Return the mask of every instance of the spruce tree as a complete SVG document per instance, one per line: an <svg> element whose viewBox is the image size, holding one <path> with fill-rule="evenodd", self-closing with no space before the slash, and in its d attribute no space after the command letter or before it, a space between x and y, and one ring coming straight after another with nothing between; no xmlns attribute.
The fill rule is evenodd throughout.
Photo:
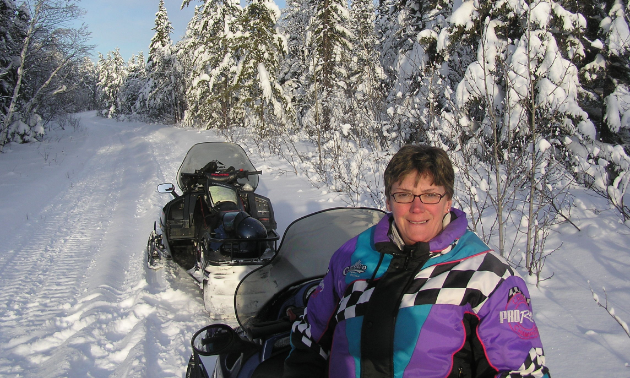
<svg viewBox="0 0 630 378"><path fill-rule="evenodd" d="M183 89L181 69L170 36L173 30L163 0L161 0L156 15L154 29L155 33L151 41L146 69L147 73L146 81L135 106L138 111L147 115L151 120L170 123L180 121L183 116Z"/></svg>
<svg viewBox="0 0 630 378"><path fill-rule="evenodd" d="M542 238L556 215L563 212L570 203L558 204L559 198L568 198L568 186L573 180L572 176L581 169L582 153L596 136L595 128L588 115L580 106L577 95L582 91L576 63L584 59L584 47L580 39L586 27L586 20L582 14L572 11L553 1L540 0L535 2L506 2L499 5L491 2L465 2L452 12L447 46L452 50L461 41L473 41L476 51L475 60L467 66L465 72L454 93L455 105L452 124L457 124L457 138L453 141L462 154L461 171L477 173L468 175L469 193L483 186L497 213L498 231L498 251L505 252L506 238L505 229L511 213L525 214L522 223L526 240L526 266L530 273L538 275L544 242ZM474 182L474 177L481 177L489 183L489 187ZM513 200L524 198L524 203Z"/></svg>
<svg viewBox="0 0 630 378"><path fill-rule="evenodd" d="M380 55L378 49L378 41L375 26L376 11L372 0L354 0L351 6L351 20L353 39L353 52L350 66L348 96L349 101L346 112L350 117L346 117L347 123L355 125L352 132L364 140L369 141L371 145L376 147L384 145L383 135L380 131L381 117L384 111L383 104L385 98L382 83L385 77L380 62Z"/></svg>
<svg viewBox="0 0 630 378"><path fill-rule="evenodd" d="M625 220L630 219L630 209L624 202L624 198L630 186L630 106L630 15L630 3L622 1L589 0L578 4L588 17L589 25L583 38L586 52L580 72L585 89L581 98L581 103L597 127L597 140L587 144L588 154L583 154L579 161L583 167L583 180L597 192L608 198L614 207L618 210Z"/></svg>
<svg viewBox="0 0 630 378"><path fill-rule="evenodd" d="M254 127L260 135L268 135L274 126L279 126L285 123L286 114L289 109L289 101L285 97L278 79L280 63L286 52L287 47L285 37L275 28L280 15L280 10L272 0L251 0L238 20L240 34L233 39L233 46L235 54L238 58L236 69L235 87L239 95L239 102L247 113L246 124Z"/></svg>
<svg viewBox="0 0 630 378"><path fill-rule="evenodd" d="M185 59L186 83L186 96L188 107L184 121L189 124L211 128L229 128L243 123L242 109L238 108L238 95L235 80L237 74L236 70L238 58L235 54L234 40L240 33L237 21L243 11L238 0L207 0L202 7L196 9L195 15L189 24L184 39L180 45L179 55L181 59Z"/></svg>
<svg viewBox="0 0 630 378"><path fill-rule="evenodd" d="M101 109L100 114L105 117L110 118L114 118L121 114L121 105L119 102L119 92L125 81L127 74L125 63L118 49L108 53L106 57L99 53L99 59L97 64L98 78L98 85L100 96Z"/></svg>
<svg viewBox="0 0 630 378"><path fill-rule="evenodd" d="M146 83L146 67L143 54L141 51L137 56L133 54L126 64L126 70L127 74L118 94L118 102L120 106L119 114L132 115L135 113L135 106L141 94Z"/></svg>
<svg viewBox="0 0 630 378"><path fill-rule="evenodd" d="M287 38L287 53L281 62L280 75L280 81L286 94L290 99L295 116L294 120L297 128L302 128L304 124L303 119L309 110L310 103L307 90L308 86L307 80L309 69L307 38L310 21L314 13L314 4L312 0L287 0L286 6L283 10L283 17L280 24L281 31Z"/></svg>
<svg viewBox="0 0 630 378"><path fill-rule="evenodd" d="M444 98L446 90L449 86L450 66L444 63L446 53L440 46L440 37L448 27L447 19L451 10L450 2L442 0L418 1L405 1L383 1L379 9L379 29L381 34L382 64L386 75L385 86L387 97L385 105L390 124L385 126L385 132L396 135L399 143L414 141L428 141L440 127L438 127L441 110L448 106L448 101Z"/></svg>
<svg viewBox="0 0 630 378"><path fill-rule="evenodd" d="M349 23L350 22L347 2L340 0L323 0L315 2L315 11L308 30L309 36L306 42L308 47L307 60L310 68L309 77L309 92L311 97L313 118L319 130L325 133L332 130L333 123L337 125L343 116L343 108L338 105L345 103L346 91L349 86L348 79L352 46L352 34Z"/></svg>

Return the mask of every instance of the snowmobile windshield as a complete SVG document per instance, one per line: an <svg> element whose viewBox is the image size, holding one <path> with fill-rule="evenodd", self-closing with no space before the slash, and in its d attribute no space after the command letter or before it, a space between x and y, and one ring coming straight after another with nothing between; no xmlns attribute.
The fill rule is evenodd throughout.
<svg viewBox="0 0 630 378"><path fill-rule="evenodd" d="M281 290L308 279L322 277L327 271L329 261L334 252L346 242L363 231L376 224L384 216L384 212L378 209L360 208L334 208L308 215L293 222L286 230L277 254L270 263L255 270L242 279L235 292L235 306L238 322L243 328L247 328L253 318L262 306Z"/></svg>
<svg viewBox="0 0 630 378"><path fill-rule="evenodd" d="M211 161L217 162L219 169L226 169L232 166L237 170L255 171L256 170L242 147L234 143L220 142L208 142L197 144L191 147L178 170L177 177L179 188L183 190L182 173L193 173L202 168ZM239 178L238 183L242 185L249 184L255 190L259 181L258 175L252 175L247 178Z"/></svg>

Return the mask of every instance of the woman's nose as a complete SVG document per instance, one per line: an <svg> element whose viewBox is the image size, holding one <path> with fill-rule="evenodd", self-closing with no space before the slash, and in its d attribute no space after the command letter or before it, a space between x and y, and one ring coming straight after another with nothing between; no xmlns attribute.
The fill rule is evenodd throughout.
<svg viewBox="0 0 630 378"><path fill-rule="evenodd" d="M410 211L413 212L420 212L424 210L425 209L424 205L425 206L420 199L420 197L415 197L411 204L410 205Z"/></svg>

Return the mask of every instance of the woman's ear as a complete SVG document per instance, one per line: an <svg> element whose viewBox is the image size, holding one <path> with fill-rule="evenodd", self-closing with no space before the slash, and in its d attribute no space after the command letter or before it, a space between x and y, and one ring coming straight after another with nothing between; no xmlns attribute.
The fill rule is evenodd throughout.
<svg viewBox="0 0 630 378"><path fill-rule="evenodd" d="M386 201L386 208L388 212L391 212L391 208L389 198L387 198Z"/></svg>

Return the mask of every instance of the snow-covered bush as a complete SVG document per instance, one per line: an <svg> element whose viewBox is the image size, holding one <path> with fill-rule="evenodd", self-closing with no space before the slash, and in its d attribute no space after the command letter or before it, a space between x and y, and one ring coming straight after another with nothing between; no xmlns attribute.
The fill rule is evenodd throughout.
<svg viewBox="0 0 630 378"><path fill-rule="evenodd" d="M37 114L32 114L25 123L21 118L17 120L10 126L9 131L10 140L20 143L27 143L41 140L45 133L42 117Z"/></svg>

